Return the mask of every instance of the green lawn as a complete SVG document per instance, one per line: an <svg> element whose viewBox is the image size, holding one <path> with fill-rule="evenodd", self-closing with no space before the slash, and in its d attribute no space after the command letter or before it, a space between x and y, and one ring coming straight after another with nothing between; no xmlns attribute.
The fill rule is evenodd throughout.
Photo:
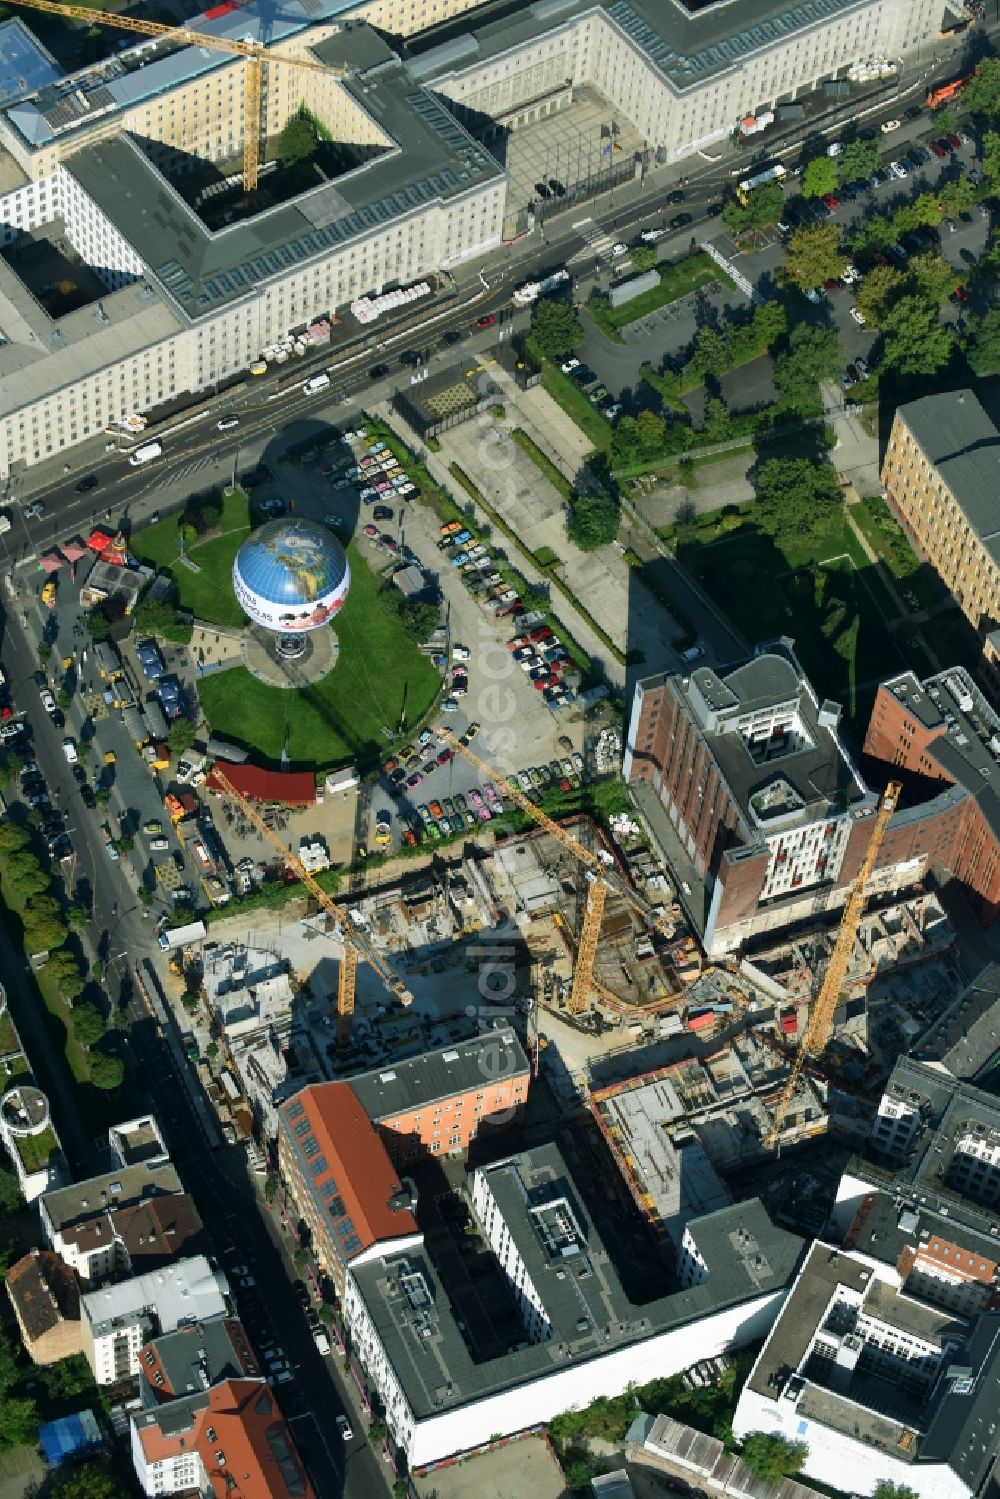
<svg viewBox="0 0 1000 1499"><path fill-rule="evenodd" d="M743 510L739 515L705 517L707 524L682 527L677 534L677 556L752 643L787 634L794 638L796 651L819 696L836 698L853 718L860 710L857 685L899 671L906 665L885 622L895 614L876 569L867 562L840 509L832 509L825 523L812 530L798 528L771 535Z"/></svg>
<svg viewBox="0 0 1000 1499"><path fill-rule="evenodd" d="M943 598L943 585L931 567L917 556L902 529L881 497L873 496L862 500L851 508L852 517L869 544L891 574L906 602L915 608L931 607Z"/></svg>
<svg viewBox="0 0 1000 1499"><path fill-rule="evenodd" d="M713 281L719 281L731 286L732 282L707 254L701 253L659 266L660 284L618 307L612 307L602 299L588 302L588 310L601 330L614 341L620 342L618 335L623 327Z"/></svg>
<svg viewBox="0 0 1000 1499"><path fill-rule="evenodd" d="M176 582L179 607L191 610L196 618L220 625L238 628L245 624L245 617L236 600L232 585L232 565L237 551L250 532L248 498L242 490L224 494L222 515L217 528L207 539L187 543L184 553L200 568L196 573L181 562L179 516L171 517L141 531L134 542L137 555L161 571L169 571Z"/></svg>
<svg viewBox="0 0 1000 1499"><path fill-rule="evenodd" d="M610 453L613 430L610 422L600 413L576 384L548 359L542 361L542 384L545 389L592 443L595 449L602 453Z"/></svg>
<svg viewBox="0 0 1000 1499"><path fill-rule="evenodd" d="M292 762L322 768L346 761L357 761L363 769L375 765L388 741L381 731L385 724L395 733L403 712L408 726L420 721L434 702L440 680L437 670L406 636L398 622L378 601L378 582L355 545L347 546L352 576L350 595L335 624L341 652L334 670L320 684L295 692L265 686L241 667L223 672L199 682L201 705L212 730L253 747L261 759L278 762L285 747Z"/></svg>
<svg viewBox="0 0 1000 1499"><path fill-rule="evenodd" d="M56 1148L56 1138L51 1126L47 1126L40 1134L16 1138L16 1147L26 1172L31 1173L41 1168L46 1164Z"/></svg>

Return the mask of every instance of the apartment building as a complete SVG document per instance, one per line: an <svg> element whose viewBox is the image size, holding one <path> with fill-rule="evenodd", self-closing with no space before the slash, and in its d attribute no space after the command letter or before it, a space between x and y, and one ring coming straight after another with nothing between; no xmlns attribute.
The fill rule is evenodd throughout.
<svg viewBox="0 0 1000 1499"><path fill-rule="evenodd" d="M144 1408L154 1408L233 1379L257 1379L263 1372L242 1323L236 1318L223 1315L209 1320L187 1323L150 1340L139 1351L140 1395Z"/></svg>
<svg viewBox="0 0 1000 1499"><path fill-rule="evenodd" d="M691 1221L687 1230L703 1261L697 1282L638 1305L626 1295L609 1247L600 1236L557 1146L545 1145L475 1171L469 1186L477 1219L519 1309L521 1324L504 1354L483 1359L476 1351L461 1313L461 1287L451 1288L444 1265L437 1267L429 1247L420 1240L404 1249L390 1246L348 1268L343 1313L353 1352L384 1403L389 1439L412 1471L534 1427L558 1413L655 1377L664 1377L761 1336L772 1325L803 1251L799 1238L773 1226L758 1200Z"/></svg>
<svg viewBox="0 0 1000 1499"><path fill-rule="evenodd" d="M960 884L971 907L985 926L1000 914L1000 719L968 672L958 666L921 680L911 670L879 685L864 743L864 755L884 768L883 773L904 777L910 818L919 818L924 828L922 852L926 867L937 865L946 868Z"/></svg>
<svg viewBox="0 0 1000 1499"><path fill-rule="evenodd" d="M1000 697L1000 511L997 500L996 471L1000 453L1000 433L971 389L925 397L897 408L883 461L882 480L889 504L918 553L933 567L984 645L983 673L994 697Z"/></svg>
<svg viewBox="0 0 1000 1499"><path fill-rule="evenodd" d="M180 1190L180 1181L170 1163L161 1161L149 1165L145 1163L45 1195L42 1200L42 1223L48 1242L85 1284L94 1287L111 1277L139 1274L160 1268L178 1258L204 1252L208 1246L201 1218L191 1197ZM179 1190L166 1190L174 1183Z"/></svg>
<svg viewBox="0 0 1000 1499"><path fill-rule="evenodd" d="M114 1283L84 1294L80 1300L84 1351L98 1384L109 1385L140 1372L139 1352L152 1336L169 1332L186 1323L204 1321L225 1314L228 1283L222 1270L214 1270L203 1255L177 1261L158 1271Z"/></svg>
<svg viewBox="0 0 1000 1499"><path fill-rule="evenodd" d="M982 1492L1000 1451L995 1415L1000 1394L1000 1315L989 1311L968 1319L941 1310L912 1295L895 1268L861 1254L814 1243L739 1398L732 1429L739 1440L758 1430L806 1444L804 1475L847 1492L870 1493L880 1482L895 1484L928 1499L967 1499Z"/></svg>
<svg viewBox="0 0 1000 1499"><path fill-rule="evenodd" d="M342 1296L348 1265L369 1258L387 1243L403 1248L420 1240L411 1208L411 1191L402 1184L377 1132L348 1082L337 1082L308 1086L279 1109L278 1155L280 1172L296 1212L310 1227L312 1250L319 1264L330 1276Z"/></svg>
<svg viewBox="0 0 1000 1499"><path fill-rule="evenodd" d="M314 1499L314 1492L290 1431L273 1392L261 1381L235 1377L153 1409L132 1414L130 1423L133 1464L144 1494L156 1496L195 1491L205 1495L238 1495L240 1499Z"/></svg>
<svg viewBox="0 0 1000 1499"><path fill-rule="evenodd" d="M34 1249L10 1266L6 1273L6 1288L25 1349L35 1364L47 1365L82 1352L82 1338L79 1291L73 1272L51 1251Z"/></svg>
<svg viewBox="0 0 1000 1499"><path fill-rule="evenodd" d="M427 1155L466 1154L481 1133L495 1139L497 1132L522 1121L531 1077L530 1064L513 1029L495 1030L350 1078L349 1085L379 1134L392 1162L401 1166Z"/></svg>
<svg viewBox="0 0 1000 1499"><path fill-rule="evenodd" d="M710 958L719 957L760 936L842 905L865 854L877 801L851 759L839 733L840 705L818 699L786 638L760 647L753 658L729 668L696 667L689 675L657 676L639 681L634 696L623 768L639 810L684 893L682 897ZM926 866L927 826L902 810L895 815L885 837L872 885L881 890L901 889L918 881Z"/></svg>

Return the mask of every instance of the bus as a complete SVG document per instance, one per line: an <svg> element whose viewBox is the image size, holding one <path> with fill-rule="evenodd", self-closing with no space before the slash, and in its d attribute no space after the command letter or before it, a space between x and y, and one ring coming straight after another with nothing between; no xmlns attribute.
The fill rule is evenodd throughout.
<svg viewBox="0 0 1000 1499"><path fill-rule="evenodd" d="M537 281L526 283L515 289L512 295L512 300L515 306L522 307L528 306L535 302L540 297L566 283L570 280L569 272L564 269L559 269L543 277Z"/></svg>
<svg viewBox="0 0 1000 1499"><path fill-rule="evenodd" d="M740 202L745 205L749 194L756 188L772 181L780 183L787 174L787 170L785 166L779 163L763 169L751 176L740 181L737 188L737 196Z"/></svg>
<svg viewBox="0 0 1000 1499"><path fill-rule="evenodd" d="M932 112L953 101L959 96L969 82L971 74L958 78L946 84L937 86L929 91L926 98L926 107Z"/></svg>

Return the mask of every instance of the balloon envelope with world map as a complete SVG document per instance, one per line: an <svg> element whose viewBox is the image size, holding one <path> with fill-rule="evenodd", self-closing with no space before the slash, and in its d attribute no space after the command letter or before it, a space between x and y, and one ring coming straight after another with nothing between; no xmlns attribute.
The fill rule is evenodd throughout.
<svg viewBox="0 0 1000 1499"><path fill-rule="evenodd" d="M345 603L350 585L350 568L343 546L324 525L304 519L287 517L265 524L251 534L238 551L233 564L233 584L238 602L252 621L272 633L283 635L300 635L331 622Z"/></svg>

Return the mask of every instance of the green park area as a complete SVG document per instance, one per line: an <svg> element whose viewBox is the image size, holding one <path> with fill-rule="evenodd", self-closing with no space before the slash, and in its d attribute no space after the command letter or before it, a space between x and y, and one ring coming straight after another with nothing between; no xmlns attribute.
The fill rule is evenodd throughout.
<svg viewBox="0 0 1000 1499"><path fill-rule="evenodd" d="M294 693L265 685L240 666L201 680L198 694L211 729L258 751L261 758L278 762L284 749L291 760L320 768L351 760L367 765L385 742L382 727L417 723L431 707L440 683L438 673L405 630L391 599L380 597L380 583L355 545L347 544L352 579L350 595L335 624L340 650L335 668L323 681ZM224 495L221 514L206 535L185 541L185 555L200 568L195 573L181 560L177 517L144 530L136 543L139 555L174 577L179 604L207 622L239 628L245 621L232 590L232 559L251 529L247 497L240 491Z"/></svg>
<svg viewBox="0 0 1000 1499"><path fill-rule="evenodd" d="M869 686L906 666L889 625L899 617L877 569L869 561L849 525L834 471L826 465L796 460L772 460L762 465L758 477L760 500L707 513L672 529L678 558L753 644L785 634L794 638L796 651L819 696L838 699L852 718L867 713Z"/></svg>
<svg viewBox="0 0 1000 1499"><path fill-rule="evenodd" d="M713 282L723 282L731 288L734 284L706 253L700 252L680 260L655 267L659 275L659 284L617 307L612 306L606 293L594 291L588 302L588 310L601 331L614 342L621 342L620 333L625 326L694 291Z"/></svg>

